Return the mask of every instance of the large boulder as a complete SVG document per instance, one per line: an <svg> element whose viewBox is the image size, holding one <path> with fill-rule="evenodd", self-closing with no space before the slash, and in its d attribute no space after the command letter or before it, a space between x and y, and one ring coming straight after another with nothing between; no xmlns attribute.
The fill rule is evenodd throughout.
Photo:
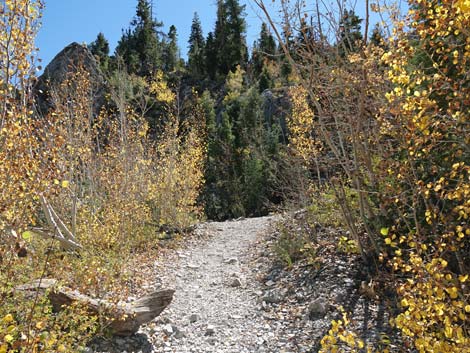
<svg viewBox="0 0 470 353"><path fill-rule="evenodd" d="M107 90L106 81L94 56L86 46L74 42L66 47L59 53L54 58L46 67L43 74L38 79L34 91L36 96L37 110L40 115L45 115L55 106L54 101L55 93L59 92L64 81L79 70L83 70L89 74L89 79L91 83L93 102L93 110L96 115L105 102L105 94Z"/></svg>

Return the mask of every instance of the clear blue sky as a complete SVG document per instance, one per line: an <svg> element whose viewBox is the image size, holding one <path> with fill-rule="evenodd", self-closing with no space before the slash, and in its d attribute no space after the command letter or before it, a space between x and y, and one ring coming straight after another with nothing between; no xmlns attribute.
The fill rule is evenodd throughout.
<svg viewBox="0 0 470 353"><path fill-rule="evenodd" d="M46 7L43 14L42 25L37 37L36 44L40 49L39 56L43 61L43 66L47 65L59 51L72 42L89 43L93 41L99 32L103 32L110 43L111 53L121 36L122 30L128 27L135 13L137 0L45 0ZM179 38L179 44L182 56L186 58L187 46L191 24L194 12L198 12L205 34L213 30L216 14L216 0L154 0L154 16L164 23L164 31L167 32L170 26L175 25L177 29ZM262 20L258 18L248 0L242 0L241 3L247 4L246 8L248 28L247 39L248 45L251 46L258 36Z"/></svg>
<svg viewBox="0 0 470 353"><path fill-rule="evenodd" d="M36 44L40 48L39 57L43 60L42 64L43 68L66 46L72 42L89 43L93 41L99 32L103 32L110 43L112 53L122 33L122 29L128 28L131 21L135 14L137 0L45 0L45 9L43 13L42 26L37 37ZM176 26L179 38L179 46L181 50L181 55L186 59L187 47L191 24L194 12L198 12L205 34L213 30L216 16L216 0L154 0L154 16L164 23L164 29L165 33L172 24ZM251 47L254 41L258 38L262 20L258 16L259 11L251 0L240 0L246 7L248 29L247 36L247 44ZM347 0L348 5L355 7L360 17L364 16L365 0ZM272 4L271 0L266 0L266 5Z"/></svg>

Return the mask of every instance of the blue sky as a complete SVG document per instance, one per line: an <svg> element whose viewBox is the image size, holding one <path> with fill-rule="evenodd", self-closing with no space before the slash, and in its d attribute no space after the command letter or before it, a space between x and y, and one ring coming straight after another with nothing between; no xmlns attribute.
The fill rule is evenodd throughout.
<svg viewBox="0 0 470 353"><path fill-rule="evenodd" d="M43 61L43 66L47 65L58 52L72 42L92 42L100 31L104 33L105 37L109 40L112 52L121 35L121 30L128 27L131 20L135 14L137 0L45 0L46 7L43 13L42 26L37 37L36 44L40 49L39 56ZM215 0L154 0L154 14L158 20L163 22L165 33L172 24L177 27L182 57L186 57L187 47L191 24L194 12L198 12L205 34L213 30L216 14ZM248 28L247 41L250 46L257 37L261 26L261 21L255 13L253 6L249 4L249 0L242 0L241 3L247 4L246 8Z"/></svg>
<svg viewBox="0 0 470 353"><path fill-rule="evenodd" d="M43 13L42 26L37 37L36 44L40 49L39 56L42 60L42 66L45 67L59 51L72 42L89 43L93 41L99 32L103 32L110 43L112 53L122 33L122 29L128 28L130 22L134 16L137 0L45 0L45 9ZM189 36L191 24L194 12L198 12L205 34L213 30L216 16L216 0L154 0L154 15L158 20L163 22L165 33L171 25L175 25L178 32L181 54L185 59L187 51L187 43ZM248 29L247 36L247 44L251 47L253 43L259 36L261 21L258 15L259 11L251 0L240 0L246 7ZM347 0L348 5L355 6L359 16L363 17L365 0ZM265 4L272 4L271 0L266 0ZM333 0L326 0L327 4Z"/></svg>

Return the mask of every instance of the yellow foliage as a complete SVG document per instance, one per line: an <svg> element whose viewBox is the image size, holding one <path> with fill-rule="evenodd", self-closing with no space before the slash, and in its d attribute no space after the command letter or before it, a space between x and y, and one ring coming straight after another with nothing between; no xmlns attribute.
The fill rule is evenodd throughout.
<svg viewBox="0 0 470 353"><path fill-rule="evenodd" d="M150 92L155 95L157 100L168 105L172 105L175 101L176 97L175 93L169 88L167 83L164 77L164 73L160 70L157 70L150 84Z"/></svg>
<svg viewBox="0 0 470 353"><path fill-rule="evenodd" d="M187 123L185 134L179 134L180 126L176 118L172 117L166 126L156 151L157 157L155 167L155 181L149 189L149 198L153 204L154 216L160 225L169 224L184 228L193 223L202 213L202 209L197 204L198 198L204 184L204 168L206 152L206 147L203 132L203 119L193 120L193 125L190 130Z"/></svg>
<svg viewBox="0 0 470 353"><path fill-rule="evenodd" d="M419 352L462 352L470 350L469 323L466 310L469 299L466 283L468 276L468 220L470 202L469 155L463 146L467 144L469 112L464 108L470 101L470 92L467 75L470 67L469 24L469 1L444 2L432 0L411 0L410 25L417 35L420 48L401 27L395 33L394 46L381 57L388 67L387 77L395 84L394 90L388 93L389 106L386 114L391 111L395 114L393 120L389 118L383 131L384 135L393 137L405 158L393 161L388 160L389 167L400 177L385 186L390 196L389 200L401 215L391 230L393 239L401 239L400 243L390 241L390 236L384 241L395 249L390 263L394 270L402 273L406 279L400 284L398 292L401 297L402 312L394 321L395 325ZM413 193L413 198L402 197L408 193Z"/></svg>
<svg viewBox="0 0 470 353"><path fill-rule="evenodd" d="M305 88L299 85L289 89L289 93L292 106L292 111L287 121L287 125L289 130L289 145L296 154L302 158L306 166L310 166L312 159L316 157L321 150L322 146L321 142L313 138L314 122L314 113L308 103L308 94Z"/></svg>

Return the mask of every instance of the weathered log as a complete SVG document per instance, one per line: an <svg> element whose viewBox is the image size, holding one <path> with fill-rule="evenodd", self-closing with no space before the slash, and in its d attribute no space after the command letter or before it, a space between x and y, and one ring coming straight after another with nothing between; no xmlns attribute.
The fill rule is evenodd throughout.
<svg viewBox="0 0 470 353"><path fill-rule="evenodd" d="M59 287L56 280L52 279L42 279L29 284L17 287L18 290L26 291L37 290L49 290L48 296L54 311L58 312L67 306L77 302L85 306L91 315L106 314L101 316L106 318L104 325L114 334L120 336L128 336L136 332L140 326L151 321L161 313L172 301L174 290L163 290L154 292L131 303L121 304L114 304L102 299L95 299L65 287Z"/></svg>

